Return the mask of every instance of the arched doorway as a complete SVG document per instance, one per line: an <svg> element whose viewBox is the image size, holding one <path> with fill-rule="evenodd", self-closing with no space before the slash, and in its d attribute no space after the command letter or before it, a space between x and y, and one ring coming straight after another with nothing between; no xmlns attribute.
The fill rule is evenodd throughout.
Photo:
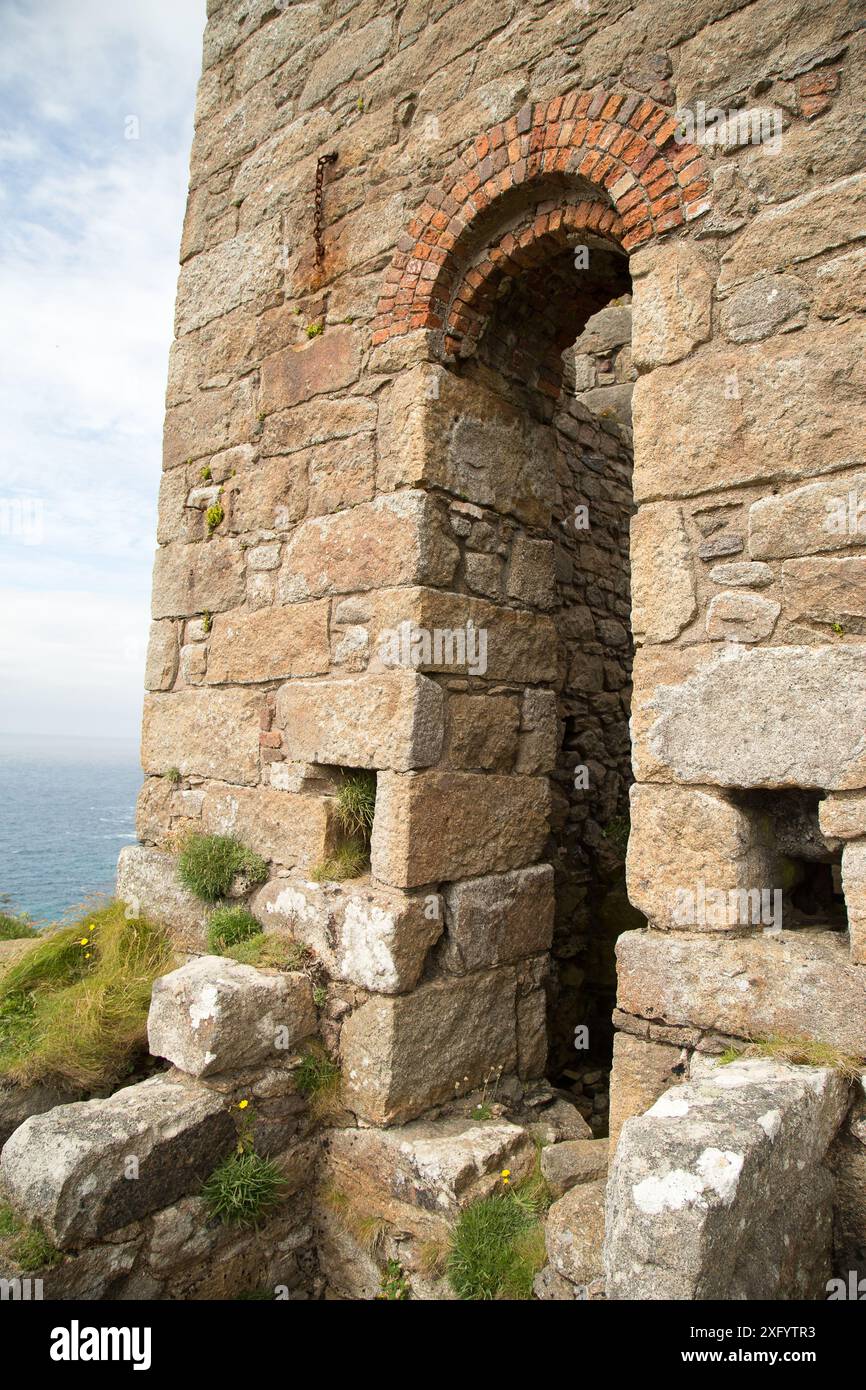
<svg viewBox="0 0 866 1390"><path fill-rule="evenodd" d="M595 92L529 108L477 139L426 200L399 243L379 306L373 342L384 347L403 337L415 362L401 408L419 417L422 459L409 481L458 498L466 540L454 588L494 605L536 617L539 633L552 623L556 659L522 675L523 686L480 676L452 696L471 725L484 700L518 701L523 735L539 728L533 751L499 765L488 748L462 748L453 767L551 778L550 837L542 855L554 868L556 891L550 960L531 941L517 968L547 1000L546 1038L521 1060L521 1074L530 1076L545 1051L548 1077L571 1090L597 1134L606 1132L606 1078L610 1063L615 982L613 943L619 932L642 921L627 905L622 869L628 826L630 665L628 531L632 511L629 342L630 252L705 211L706 179L698 151L677 141L672 118L652 103ZM448 920L443 955L456 952Z"/></svg>

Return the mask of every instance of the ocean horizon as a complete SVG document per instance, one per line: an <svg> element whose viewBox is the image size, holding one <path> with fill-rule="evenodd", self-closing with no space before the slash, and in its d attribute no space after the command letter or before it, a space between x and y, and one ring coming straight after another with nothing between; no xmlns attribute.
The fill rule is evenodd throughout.
<svg viewBox="0 0 866 1390"><path fill-rule="evenodd" d="M117 856L122 845L135 841L134 816L136 798L143 780L137 738L0 733L0 894L7 898L0 910L28 913L38 925L73 919L77 908L113 891Z"/></svg>

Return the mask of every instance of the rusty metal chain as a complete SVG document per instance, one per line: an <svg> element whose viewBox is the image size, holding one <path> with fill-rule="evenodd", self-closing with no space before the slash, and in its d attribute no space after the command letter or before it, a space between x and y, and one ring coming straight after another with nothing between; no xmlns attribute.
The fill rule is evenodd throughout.
<svg viewBox="0 0 866 1390"><path fill-rule="evenodd" d="M326 166L336 161L338 153L332 152L319 157L316 169L314 233L315 245L315 257L317 266L323 264L325 257L325 250L322 237L323 221L323 185L324 171Z"/></svg>

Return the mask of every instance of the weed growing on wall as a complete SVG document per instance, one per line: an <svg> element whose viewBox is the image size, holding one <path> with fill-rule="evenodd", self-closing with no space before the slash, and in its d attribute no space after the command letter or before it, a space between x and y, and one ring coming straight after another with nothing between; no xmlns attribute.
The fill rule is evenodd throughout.
<svg viewBox="0 0 866 1390"><path fill-rule="evenodd" d="M218 1165L202 1187L202 1197L212 1216L226 1223L247 1227L256 1226L282 1202L286 1186L285 1177L276 1163L255 1152L253 1114L247 1099L241 1099L234 1109L238 1135L236 1150Z"/></svg>
<svg viewBox="0 0 866 1390"><path fill-rule="evenodd" d="M257 1225L281 1203L286 1184L284 1177L276 1163L259 1155L251 1148L231 1155L221 1162L204 1184L201 1195L211 1215L226 1223L248 1227Z"/></svg>
<svg viewBox="0 0 866 1390"><path fill-rule="evenodd" d="M223 906L216 909L210 917L207 929L207 949L213 954L221 955L226 953L226 948L233 947L263 933L263 928L259 922L246 908L238 906Z"/></svg>
<svg viewBox="0 0 866 1390"><path fill-rule="evenodd" d="M411 1289L408 1279L402 1267L397 1260L389 1259L382 1274L380 1292L377 1296L378 1300L389 1301L405 1301L410 1297Z"/></svg>
<svg viewBox="0 0 866 1390"><path fill-rule="evenodd" d="M192 834L183 842L178 859L178 874L183 885L205 902L213 902L227 895L236 876L241 874L251 884L262 882L267 876L267 865L265 860L245 847L234 837L212 835Z"/></svg>
<svg viewBox="0 0 866 1390"><path fill-rule="evenodd" d="M310 1049L302 1058L297 1074L297 1084L302 1093L310 1097L319 1096L326 1092L333 1091L339 1083L340 1071L336 1062L322 1049Z"/></svg>
<svg viewBox="0 0 866 1390"><path fill-rule="evenodd" d="M345 773L337 795L337 812L340 825L348 835L369 841L372 831L376 800L376 773L361 770Z"/></svg>
<svg viewBox="0 0 866 1390"><path fill-rule="evenodd" d="M351 841L337 848L334 854L316 865L311 872L311 877L314 882L339 882L355 878L362 874L369 865L369 855L366 846L360 841Z"/></svg>
<svg viewBox="0 0 866 1390"><path fill-rule="evenodd" d="M338 826L347 838L329 857L316 865L311 874L313 881L343 881L358 877L369 868L370 845L376 802L376 774L370 771L344 769L336 797Z"/></svg>
<svg viewBox="0 0 866 1390"><path fill-rule="evenodd" d="M307 970L313 960L313 954L309 947L301 943L292 942L278 936L260 932L224 949L219 953L239 963L262 968L274 968L294 972Z"/></svg>
<svg viewBox="0 0 866 1390"><path fill-rule="evenodd" d="M850 1080L856 1080L862 1073L862 1063L856 1058L843 1053L833 1045L806 1038L773 1037L769 1039L729 1046L719 1057L720 1063L724 1065L751 1058L765 1057L798 1065L835 1069Z"/></svg>
<svg viewBox="0 0 866 1390"><path fill-rule="evenodd" d="M446 1264L446 1272L450 1285L460 1299L472 1301L502 1299L526 1300L531 1297L534 1277L546 1261L543 1221L550 1197L543 1179L537 1173L518 1187L511 1189L507 1169L502 1176L502 1187L489 1197L472 1204L463 1211L455 1227Z"/></svg>

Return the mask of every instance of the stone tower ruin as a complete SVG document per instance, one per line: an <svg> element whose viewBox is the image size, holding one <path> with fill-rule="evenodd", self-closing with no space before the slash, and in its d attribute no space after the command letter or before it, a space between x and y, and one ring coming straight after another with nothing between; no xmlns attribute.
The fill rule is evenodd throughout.
<svg viewBox="0 0 866 1390"><path fill-rule="evenodd" d="M183 950L202 953L208 910L178 884L174 855L188 833L232 836L268 862L267 881L236 888L266 929L311 947L324 973L315 1031L342 1072L342 1118L327 1151L387 1188L393 1130L442 1113L489 1082L517 1109L593 1067L610 1076L610 1137L729 1043L791 1038L866 1058L866 486L863 355L866 212L862 15L846 0L615 4L615 0L419 0L367 3L210 0L168 385L136 846L122 853L119 892L170 923ZM360 773L376 779L369 859L342 878L347 834L337 812L340 786ZM866 1250L849 1221L846 1249ZM588 1117L605 1133L605 1101Z"/></svg>

